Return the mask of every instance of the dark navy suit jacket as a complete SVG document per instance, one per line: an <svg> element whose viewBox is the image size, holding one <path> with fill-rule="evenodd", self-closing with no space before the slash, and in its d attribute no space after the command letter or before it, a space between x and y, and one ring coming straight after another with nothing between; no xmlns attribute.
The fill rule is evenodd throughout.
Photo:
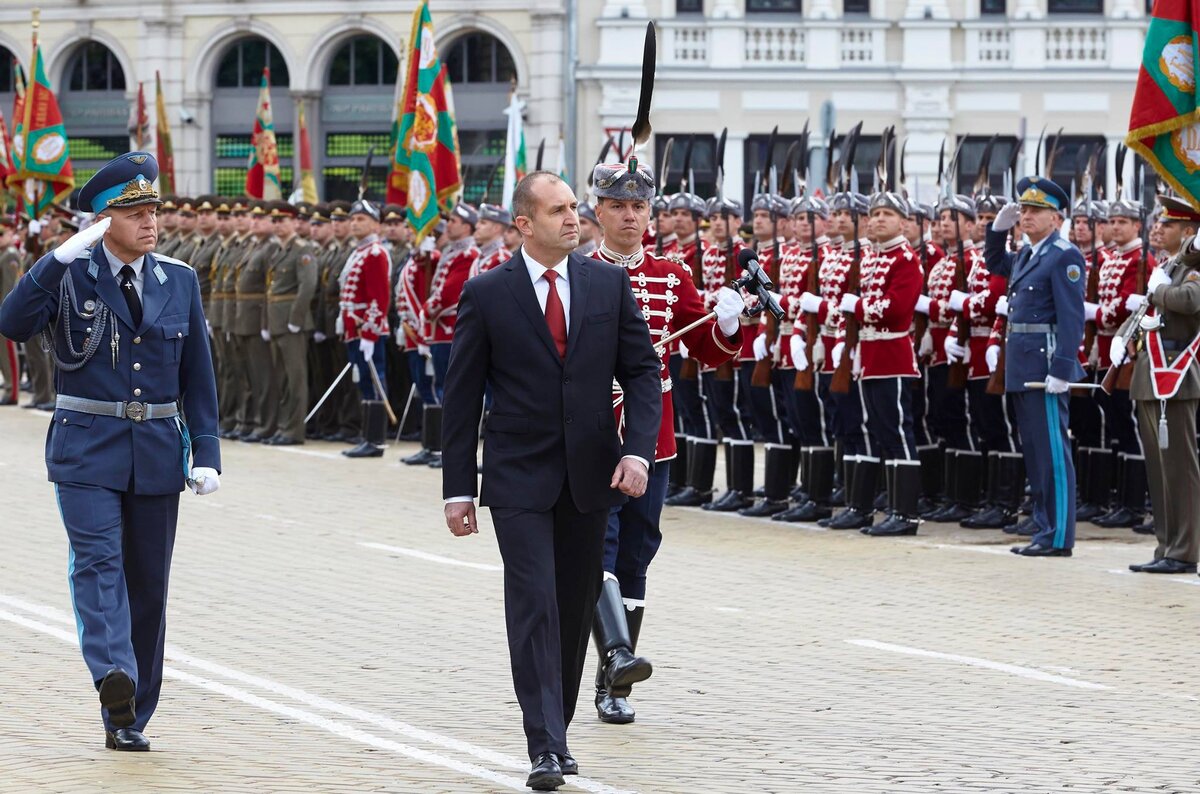
<svg viewBox="0 0 1200 794"><path fill-rule="evenodd" d="M69 362L64 327L58 321L60 284L65 277L73 280L79 311L89 301L106 304L112 312L94 357L78 371L57 373L58 394L109 402L180 403L191 436L193 466L220 469L216 386L197 276L190 266L168 257L146 254L143 267L143 321L134 329L128 307L100 244L68 265L58 262L51 253L41 258L19 282L0 307L0 335L38 345L37 334L51 324L58 356ZM49 479L150 495L178 492L184 488L183 439L175 419L140 421L56 409L47 437L46 456ZM93 323L72 312L69 330L76 350L82 350ZM119 331L119 358L114 368L110 343L112 322Z"/></svg>

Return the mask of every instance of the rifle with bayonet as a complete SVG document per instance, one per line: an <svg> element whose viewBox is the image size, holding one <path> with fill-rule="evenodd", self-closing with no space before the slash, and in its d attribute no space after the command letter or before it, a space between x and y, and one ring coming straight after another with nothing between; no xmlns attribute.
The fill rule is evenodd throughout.
<svg viewBox="0 0 1200 794"><path fill-rule="evenodd" d="M737 266L735 258L734 233L730 226L730 216L725 200L723 185L724 175L724 160L727 138L727 128L723 128L717 144L715 161L716 167L716 192L721 211L721 215L726 235L724 273L726 287L734 282ZM734 362L726 361L716 368L716 380L728 382L734 379Z"/></svg>
<svg viewBox="0 0 1200 794"><path fill-rule="evenodd" d="M772 229L772 256L770 266L765 270L769 279L777 285L779 269L778 219L774 200L774 196L777 186L777 176L774 164L774 150L778 132L777 124L773 129L767 141L766 166L762 173L760 192L767 195L767 203ZM779 339L779 324L772 314L766 312L766 325L764 331L768 356L757 362L752 372L751 385L755 387L769 387L771 383L772 358L774 354L769 352Z"/></svg>
<svg viewBox="0 0 1200 794"><path fill-rule="evenodd" d="M854 314L843 314L844 332L843 353L832 376L830 387L831 392L842 394L849 393L853 374L851 359L858 344L859 324ZM854 166L854 157L863 122L859 122L846 136L839 187L844 192L853 192L857 187ZM861 263L861 244L857 229L859 217L853 199L849 202L854 238L853 258L845 280L844 293L857 294L860 289Z"/></svg>
<svg viewBox="0 0 1200 794"><path fill-rule="evenodd" d="M808 313L804 320L804 337L807 366L802 368L797 366L793 389L801 391L813 391L815 383L814 347L819 334L819 321L817 313ZM810 259L806 283L806 292L815 295L820 295L820 269L821 265L818 238L815 222L815 214L810 201L807 205L806 218L810 231ZM809 165L810 160L808 123L806 122L801 141L799 166L794 179L798 196L807 197Z"/></svg>
<svg viewBox="0 0 1200 794"><path fill-rule="evenodd" d="M992 395L1003 395L1005 391L1006 343L1007 316L999 316L997 322L1000 333L998 363L990 375L986 389L986 393ZM1005 173L1006 186L1004 191L1011 201L1016 202L1017 166L1018 157L1024 142L1018 138L1013 148ZM1016 232L1018 227L1014 227L1008 238L1011 250L1015 252L1017 248L1017 239Z"/></svg>
<svg viewBox="0 0 1200 794"><path fill-rule="evenodd" d="M959 141L952 158L942 186L942 198L950 201L951 217L955 227L956 241L956 264L954 278L954 290L961 292L968 292L969 265L966 260L965 247L961 226L961 215L956 207L955 195L960 166L959 158L966 138ZM965 359L948 362L947 389L965 389L968 380L969 368ZM965 324L965 310L958 313L958 342L963 345L963 328ZM967 327L964 346L969 345L969 327Z"/></svg>

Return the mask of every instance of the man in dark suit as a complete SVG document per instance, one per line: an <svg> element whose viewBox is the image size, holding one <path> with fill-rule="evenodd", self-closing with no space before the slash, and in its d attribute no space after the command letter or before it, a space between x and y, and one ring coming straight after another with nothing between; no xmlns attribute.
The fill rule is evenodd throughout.
<svg viewBox="0 0 1200 794"><path fill-rule="evenodd" d="M513 198L514 220L524 239L520 255L466 283L461 299L445 390L442 437L445 514L451 532L460 537L477 531L474 498L477 492L476 450L485 385L490 385L493 406L486 423L481 504L490 507L505 570L506 623L513 676L533 767L528 783L535 790L553 790L578 769L566 746L566 731L574 712L602 573L604 536L609 509L644 493L661 419L659 362L625 270L572 253L579 242L578 202L569 186L550 172L537 172L520 181ZM611 402L614 377L624 391L624 428L619 435Z"/></svg>

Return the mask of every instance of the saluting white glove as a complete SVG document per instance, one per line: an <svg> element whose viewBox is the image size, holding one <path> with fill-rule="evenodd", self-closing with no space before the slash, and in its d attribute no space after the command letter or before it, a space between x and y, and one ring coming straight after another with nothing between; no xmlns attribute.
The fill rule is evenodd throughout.
<svg viewBox="0 0 1200 794"><path fill-rule="evenodd" d="M1112 366L1119 366L1123 364L1127 356L1127 342L1121 335L1117 334L1113 338L1110 344L1110 358Z"/></svg>
<svg viewBox="0 0 1200 794"><path fill-rule="evenodd" d="M806 342L804 338L798 334L793 334L790 338L790 352L792 361L795 368L800 371L806 371L809 367L806 351Z"/></svg>
<svg viewBox="0 0 1200 794"><path fill-rule="evenodd" d="M996 305L996 314L1000 316L1007 317L1009 313L1009 303L1007 295L1004 295L999 298Z"/></svg>
<svg viewBox="0 0 1200 794"><path fill-rule="evenodd" d="M737 333L740 325L740 318L745 306L744 300L739 293L728 287L721 287L717 294L717 301L713 309L716 314L718 326L723 334L728 337Z"/></svg>
<svg viewBox="0 0 1200 794"><path fill-rule="evenodd" d="M1146 296L1134 293L1128 296L1125 302L1125 309L1130 312L1137 312L1146 301Z"/></svg>
<svg viewBox="0 0 1200 794"><path fill-rule="evenodd" d="M800 298L800 305L803 312L815 314L819 312L823 302L819 296L809 292L804 292Z"/></svg>
<svg viewBox="0 0 1200 794"><path fill-rule="evenodd" d="M372 360L375 347L375 342L360 337L359 344L359 350L366 362Z"/></svg>
<svg viewBox="0 0 1200 794"><path fill-rule="evenodd" d="M960 361L966 363L970 351L967 347L960 344L954 335L948 335L944 343L944 350L949 361L953 363Z"/></svg>
<svg viewBox="0 0 1200 794"><path fill-rule="evenodd" d="M1084 301L1084 309L1085 321L1096 321L1100 307L1098 304Z"/></svg>
<svg viewBox="0 0 1200 794"><path fill-rule="evenodd" d="M318 343L322 343L326 341L327 337L323 332L317 331L313 335L314 341Z"/></svg>
<svg viewBox="0 0 1200 794"><path fill-rule="evenodd" d="M1059 394L1067 392L1070 386L1068 381L1049 375L1046 377L1046 391L1051 394Z"/></svg>
<svg viewBox="0 0 1200 794"><path fill-rule="evenodd" d="M919 295L915 308L916 312L929 316L932 301L927 295Z"/></svg>
<svg viewBox="0 0 1200 794"><path fill-rule="evenodd" d="M271 335L268 329L262 329L260 333L261 337L264 342L271 342Z"/></svg>
<svg viewBox="0 0 1200 794"><path fill-rule="evenodd" d="M949 297L949 305L951 310L957 312L961 312L966 301L969 297L968 293L957 290L952 290Z"/></svg>
<svg viewBox="0 0 1200 794"><path fill-rule="evenodd" d="M1171 280L1170 276L1166 275L1163 269L1160 267L1153 270L1149 278L1147 285L1147 294L1152 294L1161 286L1171 285Z"/></svg>
<svg viewBox="0 0 1200 794"><path fill-rule="evenodd" d="M1007 231L1013 228L1019 220L1020 216L1020 206L1015 203L1008 203L1001 208L992 222L992 228L997 231Z"/></svg>
<svg viewBox="0 0 1200 794"><path fill-rule="evenodd" d="M859 302L859 296L849 293L845 293L842 297L839 308L842 313L849 314L853 314L854 313Z"/></svg>
<svg viewBox="0 0 1200 794"><path fill-rule="evenodd" d="M218 472L214 469L206 467L197 467L192 469L192 489L195 494L202 496L210 494L218 490L220 486Z"/></svg>
<svg viewBox="0 0 1200 794"><path fill-rule="evenodd" d="M74 234L63 243L54 249L53 253L56 260L61 263L66 264L72 262L82 253L89 248L105 234L111 224L112 219L109 215L99 221ZM29 227L31 234L34 233L33 227L36 221L31 221ZM37 227L40 231L40 223Z"/></svg>
<svg viewBox="0 0 1200 794"><path fill-rule="evenodd" d="M985 359L989 372L993 373L997 370L999 362L1000 350L999 345L989 345L986 350L985 355Z"/></svg>
<svg viewBox="0 0 1200 794"><path fill-rule="evenodd" d="M301 327L292 323L288 323L287 326L289 332L293 334L300 333L301 331Z"/></svg>
<svg viewBox="0 0 1200 794"><path fill-rule="evenodd" d="M760 361L766 358L768 354L766 334L760 334L754 339L752 348L756 361Z"/></svg>

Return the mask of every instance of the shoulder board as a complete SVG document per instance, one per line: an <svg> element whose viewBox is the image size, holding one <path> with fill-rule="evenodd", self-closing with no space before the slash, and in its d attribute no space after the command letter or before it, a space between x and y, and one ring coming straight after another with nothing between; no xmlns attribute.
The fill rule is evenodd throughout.
<svg viewBox="0 0 1200 794"><path fill-rule="evenodd" d="M193 271L192 266L182 261L169 256L153 253L152 254L155 260L160 263L169 264L183 267Z"/></svg>
<svg viewBox="0 0 1200 794"><path fill-rule="evenodd" d="M1070 242L1060 237L1054 241L1053 245L1061 250L1068 250L1073 246Z"/></svg>

